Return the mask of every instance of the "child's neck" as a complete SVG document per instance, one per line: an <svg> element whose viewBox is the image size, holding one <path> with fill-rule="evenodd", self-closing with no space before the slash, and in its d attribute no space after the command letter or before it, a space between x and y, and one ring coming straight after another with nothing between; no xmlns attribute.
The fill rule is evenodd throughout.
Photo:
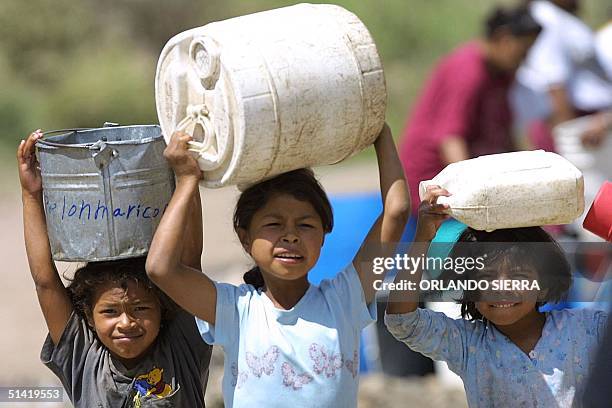
<svg viewBox="0 0 612 408"><path fill-rule="evenodd" d="M505 335L526 354L533 350L541 336L546 319L545 314L535 309L532 312L526 315L518 321L510 325L495 325L496 328Z"/></svg>
<svg viewBox="0 0 612 408"><path fill-rule="evenodd" d="M305 294L310 285L306 276L297 280L288 280L276 279L272 277L265 277L265 282L266 288L264 292L277 308L287 310L293 308Z"/></svg>

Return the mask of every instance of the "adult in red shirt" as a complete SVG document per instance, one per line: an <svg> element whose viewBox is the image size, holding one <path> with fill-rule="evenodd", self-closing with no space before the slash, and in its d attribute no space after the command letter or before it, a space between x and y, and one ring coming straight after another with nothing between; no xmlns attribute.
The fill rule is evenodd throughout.
<svg viewBox="0 0 612 408"><path fill-rule="evenodd" d="M400 148L400 156L411 191L414 215L419 207L418 185L420 181L431 179L448 164L481 155L513 151L511 132L512 120L508 99L508 93L516 71L542 29L525 8L507 9L497 8L486 20L486 37L460 46L445 57L438 63L416 103L404 133Z"/></svg>

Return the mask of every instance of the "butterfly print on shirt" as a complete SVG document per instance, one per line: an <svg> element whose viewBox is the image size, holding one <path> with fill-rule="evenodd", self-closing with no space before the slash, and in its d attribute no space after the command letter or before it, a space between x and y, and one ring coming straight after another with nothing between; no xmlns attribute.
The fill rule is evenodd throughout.
<svg viewBox="0 0 612 408"><path fill-rule="evenodd" d="M275 364L279 356L280 351L277 346L271 346L268 350L263 356L259 357L254 354L250 352L246 352L246 362L252 373L255 377L260 378L264 372L268 376L274 372Z"/></svg>
<svg viewBox="0 0 612 408"><path fill-rule="evenodd" d="M341 369L343 364L343 360L340 354L327 351L324 346L313 342L309 348L310 357L313 361L313 369L316 374L325 374L326 377L330 378L336 376L336 371Z"/></svg>
<svg viewBox="0 0 612 408"><path fill-rule="evenodd" d="M237 363L232 363L231 367L232 377L232 386L236 387L237 388L241 388L244 384L248 378L248 372L244 371L239 371L238 368Z"/></svg>
<svg viewBox="0 0 612 408"><path fill-rule="evenodd" d="M291 388L294 390L299 390L305 385L309 383L313 380L313 377L307 373L296 374L295 369L290 363L284 362L281 367L281 370L283 378L283 385Z"/></svg>
<svg viewBox="0 0 612 408"><path fill-rule="evenodd" d="M351 361L350 359L346 359L344 363L349 372L352 374L353 378L357 376L359 368L359 357L357 351L355 350L353 354L353 358Z"/></svg>

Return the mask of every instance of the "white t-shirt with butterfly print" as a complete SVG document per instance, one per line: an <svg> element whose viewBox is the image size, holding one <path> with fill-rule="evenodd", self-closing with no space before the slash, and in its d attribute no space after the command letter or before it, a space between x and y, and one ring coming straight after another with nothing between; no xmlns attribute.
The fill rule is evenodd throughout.
<svg viewBox="0 0 612 408"><path fill-rule="evenodd" d="M222 283L215 283L217 290L216 325L211 325L204 321L196 319L202 338L209 344L222 346L225 354L223 389L224 403L227 408L254 407L356 407L359 365L359 350L361 330L376 319L376 301L367 306L357 272L351 263L333 279L322 281L319 286L311 285L297 304L290 310L277 309L264 293L247 284L238 286Z"/></svg>

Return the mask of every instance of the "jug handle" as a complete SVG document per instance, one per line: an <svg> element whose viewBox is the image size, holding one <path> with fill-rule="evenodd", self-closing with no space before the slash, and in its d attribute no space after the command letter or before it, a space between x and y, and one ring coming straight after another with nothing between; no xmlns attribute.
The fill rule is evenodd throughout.
<svg viewBox="0 0 612 408"><path fill-rule="evenodd" d="M206 105L190 105L187 109L188 114L179 122L176 128L177 131L184 131L187 127L193 123L201 125L204 135L203 142L193 141L188 142L189 147L188 150L198 154L202 160L198 160L200 167L203 171L208 171L216 169L219 165L217 162L217 157L209 153L208 150L212 147L215 135L215 133L210 119L207 115Z"/></svg>

